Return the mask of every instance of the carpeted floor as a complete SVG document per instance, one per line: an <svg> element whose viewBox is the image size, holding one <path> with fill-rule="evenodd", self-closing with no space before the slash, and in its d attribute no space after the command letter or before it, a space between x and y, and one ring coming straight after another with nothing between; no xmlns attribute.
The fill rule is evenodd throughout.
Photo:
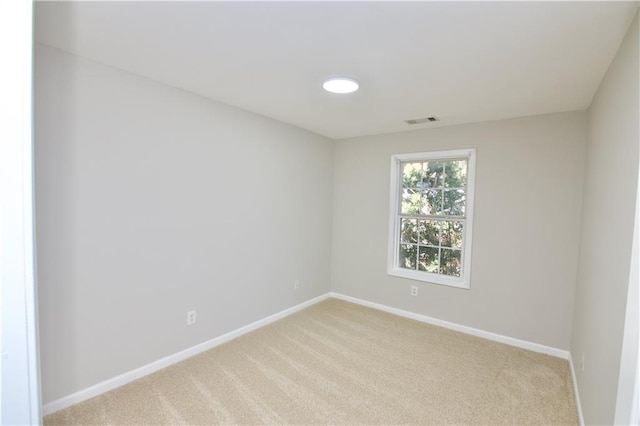
<svg viewBox="0 0 640 426"><path fill-rule="evenodd" d="M44 425L65 424L425 424L578 424L569 368L566 360L535 353L414 321L334 299L330 299L237 339L105 394L45 417Z"/></svg>

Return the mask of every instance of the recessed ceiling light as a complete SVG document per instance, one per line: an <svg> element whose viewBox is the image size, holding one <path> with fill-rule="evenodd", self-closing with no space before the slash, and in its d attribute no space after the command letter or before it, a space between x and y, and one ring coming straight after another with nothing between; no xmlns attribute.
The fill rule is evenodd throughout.
<svg viewBox="0 0 640 426"><path fill-rule="evenodd" d="M328 79L324 82L323 87L326 91L342 94L355 92L360 87L357 81L351 78L343 77L333 77Z"/></svg>

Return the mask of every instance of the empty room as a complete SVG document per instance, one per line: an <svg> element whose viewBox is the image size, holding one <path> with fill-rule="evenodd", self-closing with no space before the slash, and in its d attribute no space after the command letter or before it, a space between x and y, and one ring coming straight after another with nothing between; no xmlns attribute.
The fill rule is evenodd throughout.
<svg viewBox="0 0 640 426"><path fill-rule="evenodd" d="M638 1L543 2L40 2L32 3L33 135L33 283L33 307L20 314L33 324L31 350L31 417L20 417L17 392L3 387L2 423L93 424L637 424L640 420L638 399L638 182L640 109ZM3 349L3 372L14 364L7 345Z"/></svg>

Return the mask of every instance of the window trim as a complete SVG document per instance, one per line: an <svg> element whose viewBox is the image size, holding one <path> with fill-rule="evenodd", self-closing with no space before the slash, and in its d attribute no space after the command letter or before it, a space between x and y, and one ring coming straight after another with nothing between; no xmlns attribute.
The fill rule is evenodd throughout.
<svg viewBox="0 0 640 426"><path fill-rule="evenodd" d="M475 190L476 148L441 151L395 154L391 156L390 179L390 206L387 275L411 279L430 283L466 289L470 288L471 257L472 249L473 221ZM467 190L465 206L465 224L463 230L463 247L461 255L461 277L453 277L421 271L399 268L399 260L400 208L399 196L402 183L400 162L416 161L451 160L464 158L468 161L467 172Z"/></svg>

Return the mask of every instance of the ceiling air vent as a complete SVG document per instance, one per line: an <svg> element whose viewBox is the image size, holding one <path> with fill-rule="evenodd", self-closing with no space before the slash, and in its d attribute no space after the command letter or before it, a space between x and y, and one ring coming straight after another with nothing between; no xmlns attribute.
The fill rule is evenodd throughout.
<svg viewBox="0 0 640 426"><path fill-rule="evenodd" d="M415 119L405 120L406 123L410 125L420 124L438 121L440 119L435 116L431 116L429 117Z"/></svg>

